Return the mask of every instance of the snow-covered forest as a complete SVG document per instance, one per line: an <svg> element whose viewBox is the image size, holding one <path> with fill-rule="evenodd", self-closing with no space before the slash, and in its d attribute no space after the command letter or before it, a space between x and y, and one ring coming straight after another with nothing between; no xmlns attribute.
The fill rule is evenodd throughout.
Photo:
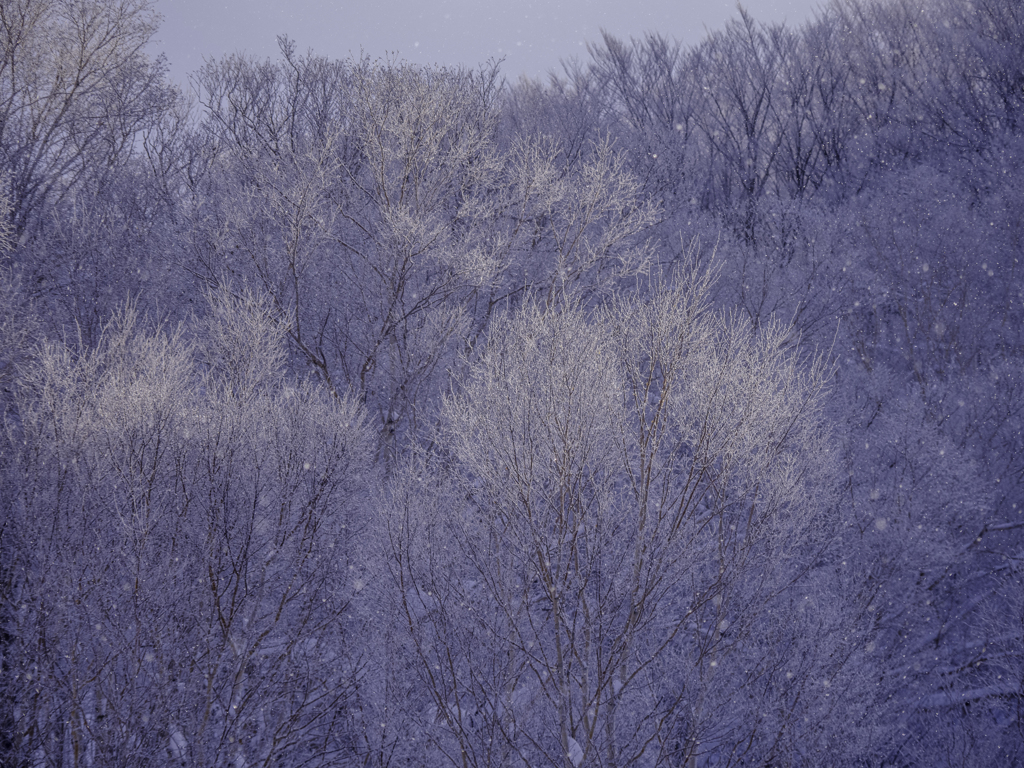
<svg viewBox="0 0 1024 768"><path fill-rule="evenodd" d="M0 765L22 768L189 766L311 767L1024 766L1024 7L1014 0L835 0L799 28L762 23L743 12L690 48L658 33L630 42L605 36L546 82L505 80L499 61L464 69L423 68L394 60L327 60L282 37L278 60L209 60L184 93L144 51L159 23L150 0L0 0Z"/></svg>

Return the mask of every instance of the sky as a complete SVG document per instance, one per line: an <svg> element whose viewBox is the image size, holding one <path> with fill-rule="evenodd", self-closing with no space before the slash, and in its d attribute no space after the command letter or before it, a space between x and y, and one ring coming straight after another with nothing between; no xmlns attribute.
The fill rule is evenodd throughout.
<svg viewBox="0 0 1024 768"><path fill-rule="evenodd" d="M166 54L172 79L181 83L207 59L242 51L260 58L278 58L277 35L285 34L295 41L299 52L311 51L335 59L363 53L375 59L390 57L422 64L475 65L504 57L502 72L511 81L521 76L543 77L563 59L586 56L586 43L599 40L603 29L620 38L638 37L651 30L690 45L738 15L736 3L719 0L517 0L508 3L488 0L199 0L156 0L155 6L164 19L149 52ZM756 20L800 25L820 4L819 0L745 0L743 5Z"/></svg>

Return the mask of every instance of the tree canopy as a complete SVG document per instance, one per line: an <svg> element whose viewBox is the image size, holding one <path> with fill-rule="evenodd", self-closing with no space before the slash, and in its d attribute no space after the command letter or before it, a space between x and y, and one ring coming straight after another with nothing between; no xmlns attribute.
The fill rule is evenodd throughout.
<svg viewBox="0 0 1024 768"><path fill-rule="evenodd" d="M448 69L358 58L331 61L282 38L276 61L235 55L203 64L187 97L144 52L160 21L149 0L3 0L0 20L0 763L21 766L492 766L1015 765L1024 762L1024 494L1024 281L1024 14L1013 0L833 0L801 27L761 23L745 11L689 48L657 32L625 42L606 34L544 81L506 82L499 64Z"/></svg>

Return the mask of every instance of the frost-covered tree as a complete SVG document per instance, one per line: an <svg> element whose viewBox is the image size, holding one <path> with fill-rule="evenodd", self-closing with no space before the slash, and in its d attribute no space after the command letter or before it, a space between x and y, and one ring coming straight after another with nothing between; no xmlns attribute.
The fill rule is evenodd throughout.
<svg viewBox="0 0 1024 768"><path fill-rule="evenodd" d="M13 0L0 6L0 162L11 199L9 222L17 249L11 255L47 324L57 333L62 325L78 325L88 342L93 344L111 312L130 295L137 296L149 287L161 295L165 313L176 309L168 253L172 239L168 224L175 201L160 192L146 151L155 149L146 137L178 102L178 92L164 81L164 62L148 58L144 49L156 31L158 16L149 0Z"/></svg>
<svg viewBox="0 0 1024 768"><path fill-rule="evenodd" d="M47 204L54 204L84 181L110 171L130 149L136 134L160 115L171 95L161 81L161 65L148 61L142 50L156 30L156 14L149 0L56 0L17 0L5 2L0 13L0 151L11 180L14 226L20 238L29 227L39 226Z"/></svg>
<svg viewBox="0 0 1024 768"><path fill-rule="evenodd" d="M383 450L431 421L448 365L483 332L495 310L537 294L552 302L569 289L600 294L620 275L643 267L643 231L653 220L654 207L639 198L639 186L609 142L598 141L579 163L558 137L513 136L499 142L497 102L500 85L495 68L477 71L426 69L398 63L338 62L297 55L291 42L282 39L283 61L259 63L237 57L208 65L199 75L208 131L218 138L219 151L198 190L192 214L191 269L205 280L216 282L231 274L244 276L272 297L296 360L307 364L331 389L356 392L376 418Z"/></svg>
<svg viewBox="0 0 1024 768"><path fill-rule="evenodd" d="M444 405L434 449L394 480L380 508L392 608L430 702L419 714L423 738L453 765L655 765L714 755L727 763L752 757L745 751L765 727L763 681L782 671L761 635L784 614L799 622L792 605L810 591L805 556L825 545L830 532L832 448L819 414L829 367L793 352L788 330L774 325L755 333L748 324L708 309L706 277L681 276L679 285L660 288L649 298L624 298L591 313L571 302L545 308L531 303L494 324L485 349Z"/></svg>
<svg viewBox="0 0 1024 768"><path fill-rule="evenodd" d="M21 378L17 423L9 423L4 458L3 596L5 764L144 765L333 764L351 754L345 707L359 670L360 644L349 642L346 610L354 596L353 571L361 525L354 506L369 479L371 444L357 404L281 376L281 330L258 295L215 296L209 321L194 341L163 329L147 330L130 306L114 319L95 350L51 341Z"/></svg>

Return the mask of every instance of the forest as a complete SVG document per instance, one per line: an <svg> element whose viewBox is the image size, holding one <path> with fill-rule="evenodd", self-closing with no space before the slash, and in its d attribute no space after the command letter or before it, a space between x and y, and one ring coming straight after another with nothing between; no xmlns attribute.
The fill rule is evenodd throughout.
<svg viewBox="0 0 1024 768"><path fill-rule="evenodd" d="M1014 0L832 0L800 27L761 23L744 11L691 47L657 31L627 42L606 34L544 81L505 79L500 60L463 68L424 67L393 59L327 59L282 36L276 61L237 55L205 62L183 89L145 49L159 27L152 0L0 0L0 765L15 767L482 768L1024 766L1024 115L1024 6Z"/></svg>

